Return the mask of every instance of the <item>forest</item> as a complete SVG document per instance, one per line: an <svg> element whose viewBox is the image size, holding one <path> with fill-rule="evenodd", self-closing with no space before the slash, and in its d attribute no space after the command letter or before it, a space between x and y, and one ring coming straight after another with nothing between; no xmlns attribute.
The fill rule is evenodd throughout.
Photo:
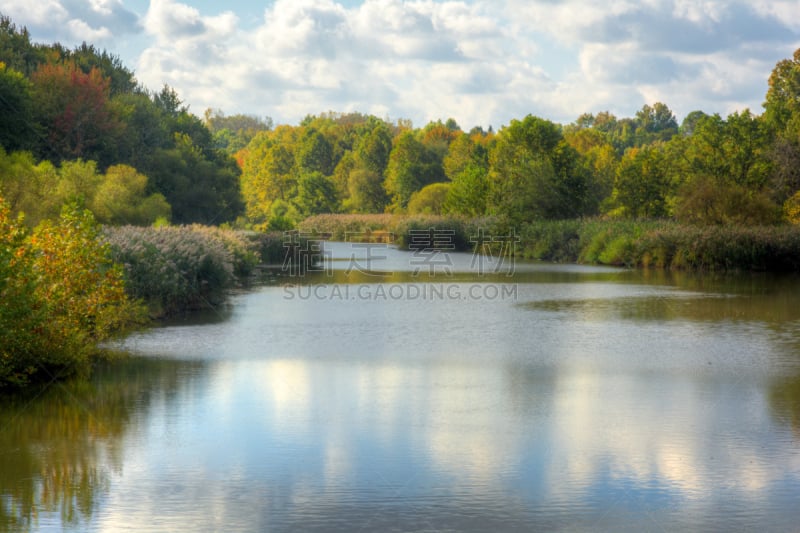
<svg viewBox="0 0 800 533"><path fill-rule="evenodd" d="M769 79L763 114L744 109L724 117L697 110L680 121L665 103L646 104L633 117L619 118L606 111L582 114L566 126L529 114L495 131L477 126L465 131L454 119L438 120L416 128L406 119L391 120L362 114L329 112L308 116L299 124L274 126L271 119L209 109L197 118L168 85L155 92L140 85L132 72L116 56L85 43L71 51L58 44L33 44L27 31L5 17L0 20L0 191L14 213L24 212L29 226L57 215L64 203L79 199L101 223L147 225L159 220L174 223L230 224L241 228L286 230L312 215L327 213L380 213L502 217L515 226L533 221L599 217L614 219L669 219L697 225L770 225L800 220L800 53L777 64Z"/></svg>

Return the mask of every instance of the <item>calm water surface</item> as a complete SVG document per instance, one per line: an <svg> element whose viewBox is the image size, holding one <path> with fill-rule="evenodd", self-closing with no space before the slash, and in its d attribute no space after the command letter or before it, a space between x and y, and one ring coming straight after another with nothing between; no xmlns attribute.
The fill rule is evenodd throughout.
<svg viewBox="0 0 800 533"><path fill-rule="evenodd" d="M39 395L0 403L0 529L48 531L533 531L797 530L800 523L800 283L796 278L681 276L602 268L516 263L512 277L476 262L469 254L454 254L434 266L405 251L333 244L329 271L276 282L233 297L228 308L133 335L121 344L133 356L100 368L89 383L56 384Z"/></svg>

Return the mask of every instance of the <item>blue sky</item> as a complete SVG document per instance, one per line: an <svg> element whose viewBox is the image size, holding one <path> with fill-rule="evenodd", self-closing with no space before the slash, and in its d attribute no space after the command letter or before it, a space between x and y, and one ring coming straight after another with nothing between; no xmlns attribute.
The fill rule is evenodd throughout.
<svg viewBox="0 0 800 533"><path fill-rule="evenodd" d="M768 77L776 62L791 55L800 45L800 3L796 0L473 0L230 0L224 3L201 0L0 0L0 12L28 27L35 41L75 45L87 40L120 56L146 86L156 90L166 83L174 87L198 116L207 108L272 117L276 123L295 124L306 115L329 111L362 111L391 119L410 118L418 127L433 119L455 118L462 127L501 126L530 113L567 124L583 113L608 110L620 116L631 116L646 103L666 102L680 118L695 109L724 114L747 107L760 114Z"/></svg>

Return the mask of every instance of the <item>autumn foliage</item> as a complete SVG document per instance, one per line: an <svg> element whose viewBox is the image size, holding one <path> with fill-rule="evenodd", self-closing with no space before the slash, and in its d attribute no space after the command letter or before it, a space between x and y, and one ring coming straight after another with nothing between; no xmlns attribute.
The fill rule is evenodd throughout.
<svg viewBox="0 0 800 533"><path fill-rule="evenodd" d="M90 213L76 208L66 208L57 222L45 222L30 233L19 218L14 220L9 209L0 197L0 387L18 386L37 381L49 381L85 370L98 344L141 318L141 309L126 297L121 268L111 262L107 246L98 241L98 227Z"/></svg>
<svg viewBox="0 0 800 533"><path fill-rule="evenodd" d="M92 68L87 74L71 62L41 64L31 76L34 87L34 98L41 123L49 125L45 135L52 153L51 159L57 160L82 158L96 159L100 149L121 127L110 106L110 80L104 76L98 68Z"/></svg>

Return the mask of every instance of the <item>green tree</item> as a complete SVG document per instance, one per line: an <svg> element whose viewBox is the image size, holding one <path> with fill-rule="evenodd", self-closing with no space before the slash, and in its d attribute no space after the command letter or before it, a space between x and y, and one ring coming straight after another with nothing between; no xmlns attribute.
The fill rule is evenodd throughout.
<svg viewBox="0 0 800 533"><path fill-rule="evenodd" d="M23 149L28 151L32 148L39 133L34 123L32 85L21 73L7 67L4 63L0 62L0 146L10 151Z"/></svg>
<svg viewBox="0 0 800 533"><path fill-rule="evenodd" d="M382 176L376 172L367 168L364 167L360 168L356 168L350 172L348 181L349 199L346 206L353 211L361 213L378 213L383 212L388 203L388 198L384 189Z"/></svg>
<svg viewBox="0 0 800 533"><path fill-rule="evenodd" d="M412 132L403 132L395 140L387 168L385 184L386 192L390 196L393 209L401 211L405 209L412 194L427 185L443 179L441 164L436 161L436 156L417 140Z"/></svg>
<svg viewBox="0 0 800 533"><path fill-rule="evenodd" d="M488 151L485 146L477 143L470 136L465 134L460 134L449 146L448 152L443 161L443 167L445 175L448 179L453 180L469 167L482 168L488 172Z"/></svg>
<svg viewBox="0 0 800 533"><path fill-rule="evenodd" d="M8 16L0 15L0 61L4 62L8 67L27 75L33 72L39 64L45 60L46 49L31 43L29 30L23 27L18 29Z"/></svg>
<svg viewBox="0 0 800 533"><path fill-rule="evenodd" d="M160 218L169 220L171 216L171 209L164 196L159 193L146 194L148 178L127 165L114 165L107 170L89 205L99 223L112 224L148 225Z"/></svg>
<svg viewBox="0 0 800 533"><path fill-rule="evenodd" d="M470 165L465 168L458 174L454 178L450 184L442 211L446 213L476 217L486 214L488 197L490 192L490 184L486 170L480 166Z"/></svg>
<svg viewBox="0 0 800 533"><path fill-rule="evenodd" d="M245 147L254 138L256 134L262 131L270 131L273 126L273 120L269 117L262 118L251 115L239 114L227 116L220 110L213 110L209 108L204 112L204 123L212 134L214 147L230 154L234 154Z"/></svg>
<svg viewBox="0 0 800 533"><path fill-rule="evenodd" d="M696 126L700 120L708 116L706 113L700 110L696 110L689 113L683 120L679 129L680 133L685 136L689 136L693 135L695 130Z"/></svg>
<svg viewBox="0 0 800 533"><path fill-rule="evenodd" d="M631 218L655 218L668 216L667 199L670 193L669 186L670 182L666 162L661 144L629 149L623 157L617 169L613 198L618 208L615 214L619 214Z"/></svg>
<svg viewBox="0 0 800 533"><path fill-rule="evenodd" d="M491 167L489 178L491 190L489 202L489 212L506 216L514 223L535 219L552 219L579 216L584 212L586 178L578 163L578 153L563 140L560 128L552 122L529 115L522 121L512 120L510 125L500 132L494 149L490 155Z"/></svg>
<svg viewBox="0 0 800 533"><path fill-rule="evenodd" d="M637 124L636 133L636 142L638 146L646 144L650 144L656 141L667 141L677 134L678 130L678 126L676 118L667 105L658 101L652 106L648 105L644 105L642 109L636 113L636 120Z"/></svg>
<svg viewBox="0 0 800 533"><path fill-rule="evenodd" d="M125 124L124 134L118 141L119 162L123 162L146 173L150 170L153 154L160 149L167 149L174 146L174 140L173 135L169 128L169 120L164 116L163 112L147 94L141 93L124 93L113 98L111 104L120 120Z"/></svg>
<svg viewBox="0 0 800 533"><path fill-rule="evenodd" d="M443 213L445 204L451 184L449 183L433 183L412 194L408 204L408 214L414 214L439 215Z"/></svg>
<svg viewBox="0 0 800 533"><path fill-rule="evenodd" d="M772 72L768 81L769 86L764 105L769 123L778 131L784 130L793 117L800 115L800 49L796 49L791 59L785 59L778 62Z"/></svg>
<svg viewBox="0 0 800 533"><path fill-rule="evenodd" d="M270 204L277 200L288 201L296 194L295 159L293 152L294 132L282 126L273 132L263 132L257 135L243 152L241 184L248 218L255 223L265 223L270 216Z"/></svg>
<svg viewBox="0 0 800 533"><path fill-rule="evenodd" d="M357 166L375 173L383 178L385 172L387 168L392 148L392 135L384 121L374 120L367 124L367 128L365 134L360 137L355 146L354 150Z"/></svg>
<svg viewBox="0 0 800 533"><path fill-rule="evenodd" d="M329 141L319 132L313 129L307 129L299 140L295 153L298 171L310 173L318 172L325 176L331 175L333 171L333 150Z"/></svg>
<svg viewBox="0 0 800 533"><path fill-rule="evenodd" d="M338 209L338 201L335 187L332 181L320 172L315 171L307 174L303 174L298 181L298 192L296 202L300 212L305 216L309 216L324 213L335 213Z"/></svg>
<svg viewBox="0 0 800 533"><path fill-rule="evenodd" d="M153 182L153 189L163 195L171 206L173 221L181 224L197 222L207 224L217 224L234 220L244 210L239 180L240 172L233 159L226 158L221 161L207 157L201 148L194 144L188 135L177 133L175 137L175 148L157 150L152 157L147 174Z"/></svg>
<svg viewBox="0 0 800 533"><path fill-rule="evenodd" d="M58 170L58 182L53 191L54 195L57 200L59 210L63 204L74 202L85 205L91 201L97 189L103 181L103 176L97 171L97 165L95 161L78 160L62 162Z"/></svg>
<svg viewBox="0 0 800 533"><path fill-rule="evenodd" d="M58 216L62 200L58 195L58 174L54 166L46 161L36 164L31 152L14 152L7 155L0 147L0 196L4 197L12 213L16 216L25 213L25 223L33 227L45 218Z"/></svg>

